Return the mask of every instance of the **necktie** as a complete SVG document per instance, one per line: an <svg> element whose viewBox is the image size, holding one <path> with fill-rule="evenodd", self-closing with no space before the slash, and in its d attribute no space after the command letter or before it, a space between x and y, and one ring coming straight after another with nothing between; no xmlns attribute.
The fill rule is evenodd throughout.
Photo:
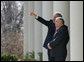
<svg viewBox="0 0 84 62"><path fill-rule="evenodd" d="M56 26L55 29L54 27L55 31L53 36L55 36L56 30Z"/></svg>
<svg viewBox="0 0 84 62"><path fill-rule="evenodd" d="M56 26L55 28L55 33L56 31Z"/></svg>

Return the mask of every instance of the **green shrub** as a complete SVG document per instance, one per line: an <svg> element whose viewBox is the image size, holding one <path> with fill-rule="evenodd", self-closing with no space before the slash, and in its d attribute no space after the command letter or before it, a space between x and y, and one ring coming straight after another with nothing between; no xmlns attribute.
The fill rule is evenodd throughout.
<svg viewBox="0 0 84 62"><path fill-rule="evenodd" d="M24 55L24 59L20 60L23 61L39 61L33 58L35 58L35 52L33 50L32 52L28 52Z"/></svg>
<svg viewBox="0 0 84 62"><path fill-rule="evenodd" d="M38 52L39 58L39 60L36 60L35 57L35 52L33 50L32 52L28 52L24 55L24 59L21 60L24 61L42 61L42 52Z"/></svg>
<svg viewBox="0 0 84 62"><path fill-rule="evenodd" d="M37 60L32 58L30 59L24 59L20 61L39 61Z"/></svg>
<svg viewBox="0 0 84 62"><path fill-rule="evenodd" d="M1 61L17 61L18 60L18 56L11 54L1 54Z"/></svg>
<svg viewBox="0 0 84 62"><path fill-rule="evenodd" d="M28 59L29 57L29 52L28 52L24 55L24 59Z"/></svg>
<svg viewBox="0 0 84 62"><path fill-rule="evenodd" d="M24 57L24 59L26 59L35 58L35 54L33 50L32 52L27 52Z"/></svg>
<svg viewBox="0 0 84 62"><path fill-rule="evenodd" d="M30 59L31 58L35 58L35 52L33 51L31 52L29 52Z"/></svg>
<svg viewBox="0 0 84 62"><path fill-rule="evenodd" d="M40 62L41 60L42 62L42 52L38 52Z"/></svg>

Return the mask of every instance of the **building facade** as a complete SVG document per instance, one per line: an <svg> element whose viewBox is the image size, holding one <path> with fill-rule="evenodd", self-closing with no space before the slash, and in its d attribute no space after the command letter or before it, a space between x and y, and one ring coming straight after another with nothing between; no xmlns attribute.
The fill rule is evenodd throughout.
<svg viewBox="0 0 84 62"><path fill-rule="evenodd" d="M43 54L43 61L48 61L47 51L44 47L43 49L43 44L46 37L48 28L47 27L36 20L35 21L35 17L29 15L29 12L33 11L38 15L42 17L47 20L52 19L54 13L56 12L60 12L62 14L65 21L65 23L69 28L70 40L67 46L67 50L68 50L66 61L81 60L83 60L83 39L82 41L83 37L80 35L83 35L83 29L82 31L83 23L82 25L83 19L83 2L81 1L24 1L24 54L28 51L35 51L35 59L39 59L38 54L38 52L42 52ZM81 25L77 27L82 27L78 29L76 26L78 25L79 24ZM77 31L81 31L80 33ZM77 43L77 44L74 43L78 42ZM78 48L80 49L75 49ZM74 29L75 27L75 31ZM80 16L77 16L78 15ZM79 37L76 37L77 36Z"/></svg>

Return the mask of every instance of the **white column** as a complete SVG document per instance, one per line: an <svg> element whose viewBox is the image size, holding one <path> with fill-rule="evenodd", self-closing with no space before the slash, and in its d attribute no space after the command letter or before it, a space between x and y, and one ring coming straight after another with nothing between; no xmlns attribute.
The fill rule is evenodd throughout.
<svg viewBox="0 0 84 62"><path fill-rule="evenodd" d="M35 19L34 22L34 47L35 55L35 59L39 59L38 52L42 52L42 24L38 21ZM42 16L42 1L36 1L33 3L35 3L34 7L34 11L37 15Z"/></svg>
<svg viewBox="0 0 84 62"><path fill-rule="evenodd" d="M83 1L70 1L70 45L71 59L69 60L74 61L83 61Z"/></svg>
<svg viewBox="0 0 84 62"><path fill-rule="evenodd" d="M28 40L27 42L28 38L27 39L28 35L28 16L27 12L28 8L27 5L28 7L28 2L24 2L24 21L23 19L24 23L24 41L23 42L24 46L23 44L24 50L24 55L28 50Z"/></svg>
<svg viewBox="0 0 84 62"><path fill-rule="evenodd" d="M53 1L53 14L56 12L60 12L62 14L65 21L65 25L67 25L69 29L70 25L69 27L70 23L70 21L69 23L70 19L69 16L70 18L69 13L70 13L69 10L70 10L69 7L70 9L69 2L70 1ZM67 46L67 52L68 50L67 55L66 61L69 61L70 59L70 41Z"/></svg>
<svg viewBox="0 0 84 62"><path fill-rule="evenodd" d="M42 17L47 20L51 20L49 19L52 18L53 14L53 2L51 1L42 1ZM44 43L48 30L48 28L44 25L42 26L43 30L43 43ZM43 49L43 61L48 61L48 56L47 51L44 47Z"/></svg>
<svg viewBox="0 0 84 62"><path fill-rule="evenodd" d="M24 54L28 51L33 51L34 49L34 17L31 17L29 14L30 11L33 11L34 3L33 1L25 1L24 4L24 43L23 41L24 45Z"/></svg>

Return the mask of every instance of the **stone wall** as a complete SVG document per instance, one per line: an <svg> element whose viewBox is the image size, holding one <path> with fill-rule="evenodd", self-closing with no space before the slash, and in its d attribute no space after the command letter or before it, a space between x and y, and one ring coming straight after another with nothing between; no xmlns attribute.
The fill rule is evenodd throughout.
<svg viewBox="0 0 84 62"><path fill-rule="evenodd" d="M18 33L16 31L15 33L13 32L11 33L5 33L4 36L1 37L1 53L9 53L18 55L19 58L22 58L23 56L23 37L20 37L22 36Z"/></svg>

